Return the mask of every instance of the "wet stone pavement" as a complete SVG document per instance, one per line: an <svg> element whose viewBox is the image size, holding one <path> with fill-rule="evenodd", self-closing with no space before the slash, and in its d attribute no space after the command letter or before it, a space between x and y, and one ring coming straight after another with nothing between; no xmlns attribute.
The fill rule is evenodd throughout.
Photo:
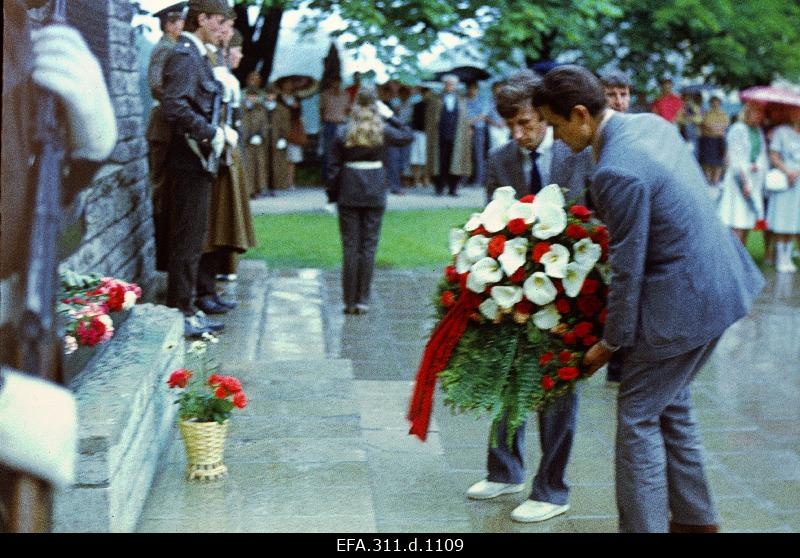
<svg viewBox="0 0 800 558"><path fill-rule="evenodd" d="M613 443L615 424L615 388L606 386L603 372L582 384L577 434L567 474L573 488L568 513L539 524L519 524L509 518L510 511L526 497L539 457L536 427L528 428L526 454L529 471L525 493L474 502L464 497L467 486L484 477L489 420L450 413L437 394L430 434L425 444L407 434L405 415L419 359L434 321L430 300L441 270L376 270L370 311L367 315L345 316L342 312L339 271L269 270L261 263L242 261L238 282L220 285L242 304L224 319L227 327L214 351L225 372L241 378L251 404L233 417L224 460L230 471L222 480L207 483L187 482L183 477L185 457L177 429L160 467L137 529L141 532L295 532L364 533L617 532L613 472ZM728 330L711 360L693 385L693 397L707 455L707 471L725 532L800 532L800 275L767 273L768 285L750 315Z"/></svg>
<svg viewBox="0 0 800 558"><path fill-rule="evenodd" d="M531 478L540 457L535 423L527 431L526 456L529 472L525 492L488 501L470 501L463 495L468 486L484 477L489 420L454 414L443 406L438 392L434 413L434 432L425 445L406 435L407 423L403 420L416 369L429 332L435 323L430 299L439 276L439 271L381 271L376 274L370 312L364 316L342 316L339 272L324 273L326 340L330 356L351 360L358 392L371 399L369 404L383 419L373 428L366 426L365 435L380 441L368 446L378 529L382 531L451 530L474 532L616 532L613 460L616 389L606 384L604 370L582 384L578 429L567 474L573 487L569 513L539 524L518 524L509 519L510 512L529 493ZM750 315L732 326L724 336L714 356L693 384L693 396L707 457L707 473L726 532L800 532L800 277L766 272L769 283Z"/></svg>

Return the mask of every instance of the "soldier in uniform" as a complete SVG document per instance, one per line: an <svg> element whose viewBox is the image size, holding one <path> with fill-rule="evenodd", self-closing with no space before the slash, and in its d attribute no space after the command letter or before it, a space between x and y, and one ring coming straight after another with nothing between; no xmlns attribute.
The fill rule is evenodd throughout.
<svg viewBox="0 0 800 558"><path fill-rule="evenodd" d="M21 340L19 330L26 307L26 281L29 277L31 233L36 215L36 191L50 180L51 191L60 189L62 207L70 204L115 147L117 136L116 120L100 66L82 37L74 28L56 24L33 30L26 9L40 7L47 2L5 0L3 4L2 168L0 184L0 349L0 532L45 531L49 528L49 486L67 486L73 482L77 450L77 415L74 397L69 391L48 380L61 380L57 362L50 368L16 370ZM41 92L55 95L63 109L64 119L45 123L47 135L40 130ZM66 130L63 156L51 157L36 144L51 132L50 128ZM57 262L38 259L35 264L41 273L54 275ZM45 304L53 304L45 292L27 293ZM52 141L56 153L61 143Z"/></svg>
<svg viewBox="0 0 800 558"><path fill-rule="evenodd" d="M159 19L163 35L152 51L148 71L147 79L151 94L154 100L150 113L147 131L149 173L152 191L152 199L156 246L156 268L166 272L169 253L168 237L169 217L168 197L164 196L167 158L167 153L171 136L171 131L163 114L161 107L163 96L162 77L164 64L169 53L176 44L184 26L182 3L164 9L154 14Z"/></svg>
<svg viewBox="0 0 800 558"><path fill-rule="evenodd" d="M207 332L221 330L225 325L210 319L195 306L195 287L197 283L198 267L207 235L211 188L215 173L207 163L208 159L220 156L226 142L235 144L237 139L235 131L221 123L212 123L216 95L220 95L220 87L213 73L211 63L206 55L206 43L216 43L221 35L228 10L227 4L222 0L190 0L184 28L177 45L168 54L163 71L163 112L172 129L172 134L168 152L168 179L171 190L172 214L170 225L171 248L168 269L167 305L181 310L185 317L184 334L191 337Z"/></svg>
<svg viewBox="0 0 800 558"><path fill-rule="evenodd" d="M270 83L263 92L263 101L259 103L257 99L257 91L248 89L243 122L243 130L246 154L246 162L245 173L247 177L248 189L253 197L269 196L274 198L276 189L283 189L289 187L286 154L290 124L289 110L282 104L277 102L279 90Z"/></svg>

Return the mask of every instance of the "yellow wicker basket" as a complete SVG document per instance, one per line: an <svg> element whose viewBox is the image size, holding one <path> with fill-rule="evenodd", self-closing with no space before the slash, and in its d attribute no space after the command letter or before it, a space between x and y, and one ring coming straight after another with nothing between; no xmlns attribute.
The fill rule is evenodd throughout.
<svg viewBox="0 0 800 558"><path fill-rule="evenodd" d="M203 480L214 480L227 473L227 468L223 462L224 446L228 428L228 419L221 424L214 422L179 421L179 429L184 440L187 456L187 477L190 481L194 479Z"/></svg>

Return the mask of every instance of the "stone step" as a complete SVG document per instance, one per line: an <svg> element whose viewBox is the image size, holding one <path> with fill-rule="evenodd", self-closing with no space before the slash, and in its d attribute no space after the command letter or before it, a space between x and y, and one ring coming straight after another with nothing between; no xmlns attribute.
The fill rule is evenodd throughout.
<svg viewBox="0 0 800 558"><path fill-rule="evenodd" d="M175 415L173 396L164 384L171 371L183 365L184 347L182 315L176 310L152 304L142 304L132 308L130 317L115 333L107 348L70 385L77 399L79 423L79 455L76 474L77 482L73 487L56 493L54 497L53 530L57 532L127 532L134 528L147 495L161 455L168 443Z"/></svg>

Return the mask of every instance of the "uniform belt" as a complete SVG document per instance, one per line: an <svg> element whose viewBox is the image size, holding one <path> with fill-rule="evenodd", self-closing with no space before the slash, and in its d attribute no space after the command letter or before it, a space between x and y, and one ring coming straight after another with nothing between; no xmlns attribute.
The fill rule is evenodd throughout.
<svg viewBox="0 0 800 558"><path fill-rule="evenodd" d="M360 170L366 170L379 169L383 167L383 161L351 161L344 164L348 168Z"/></svg>

